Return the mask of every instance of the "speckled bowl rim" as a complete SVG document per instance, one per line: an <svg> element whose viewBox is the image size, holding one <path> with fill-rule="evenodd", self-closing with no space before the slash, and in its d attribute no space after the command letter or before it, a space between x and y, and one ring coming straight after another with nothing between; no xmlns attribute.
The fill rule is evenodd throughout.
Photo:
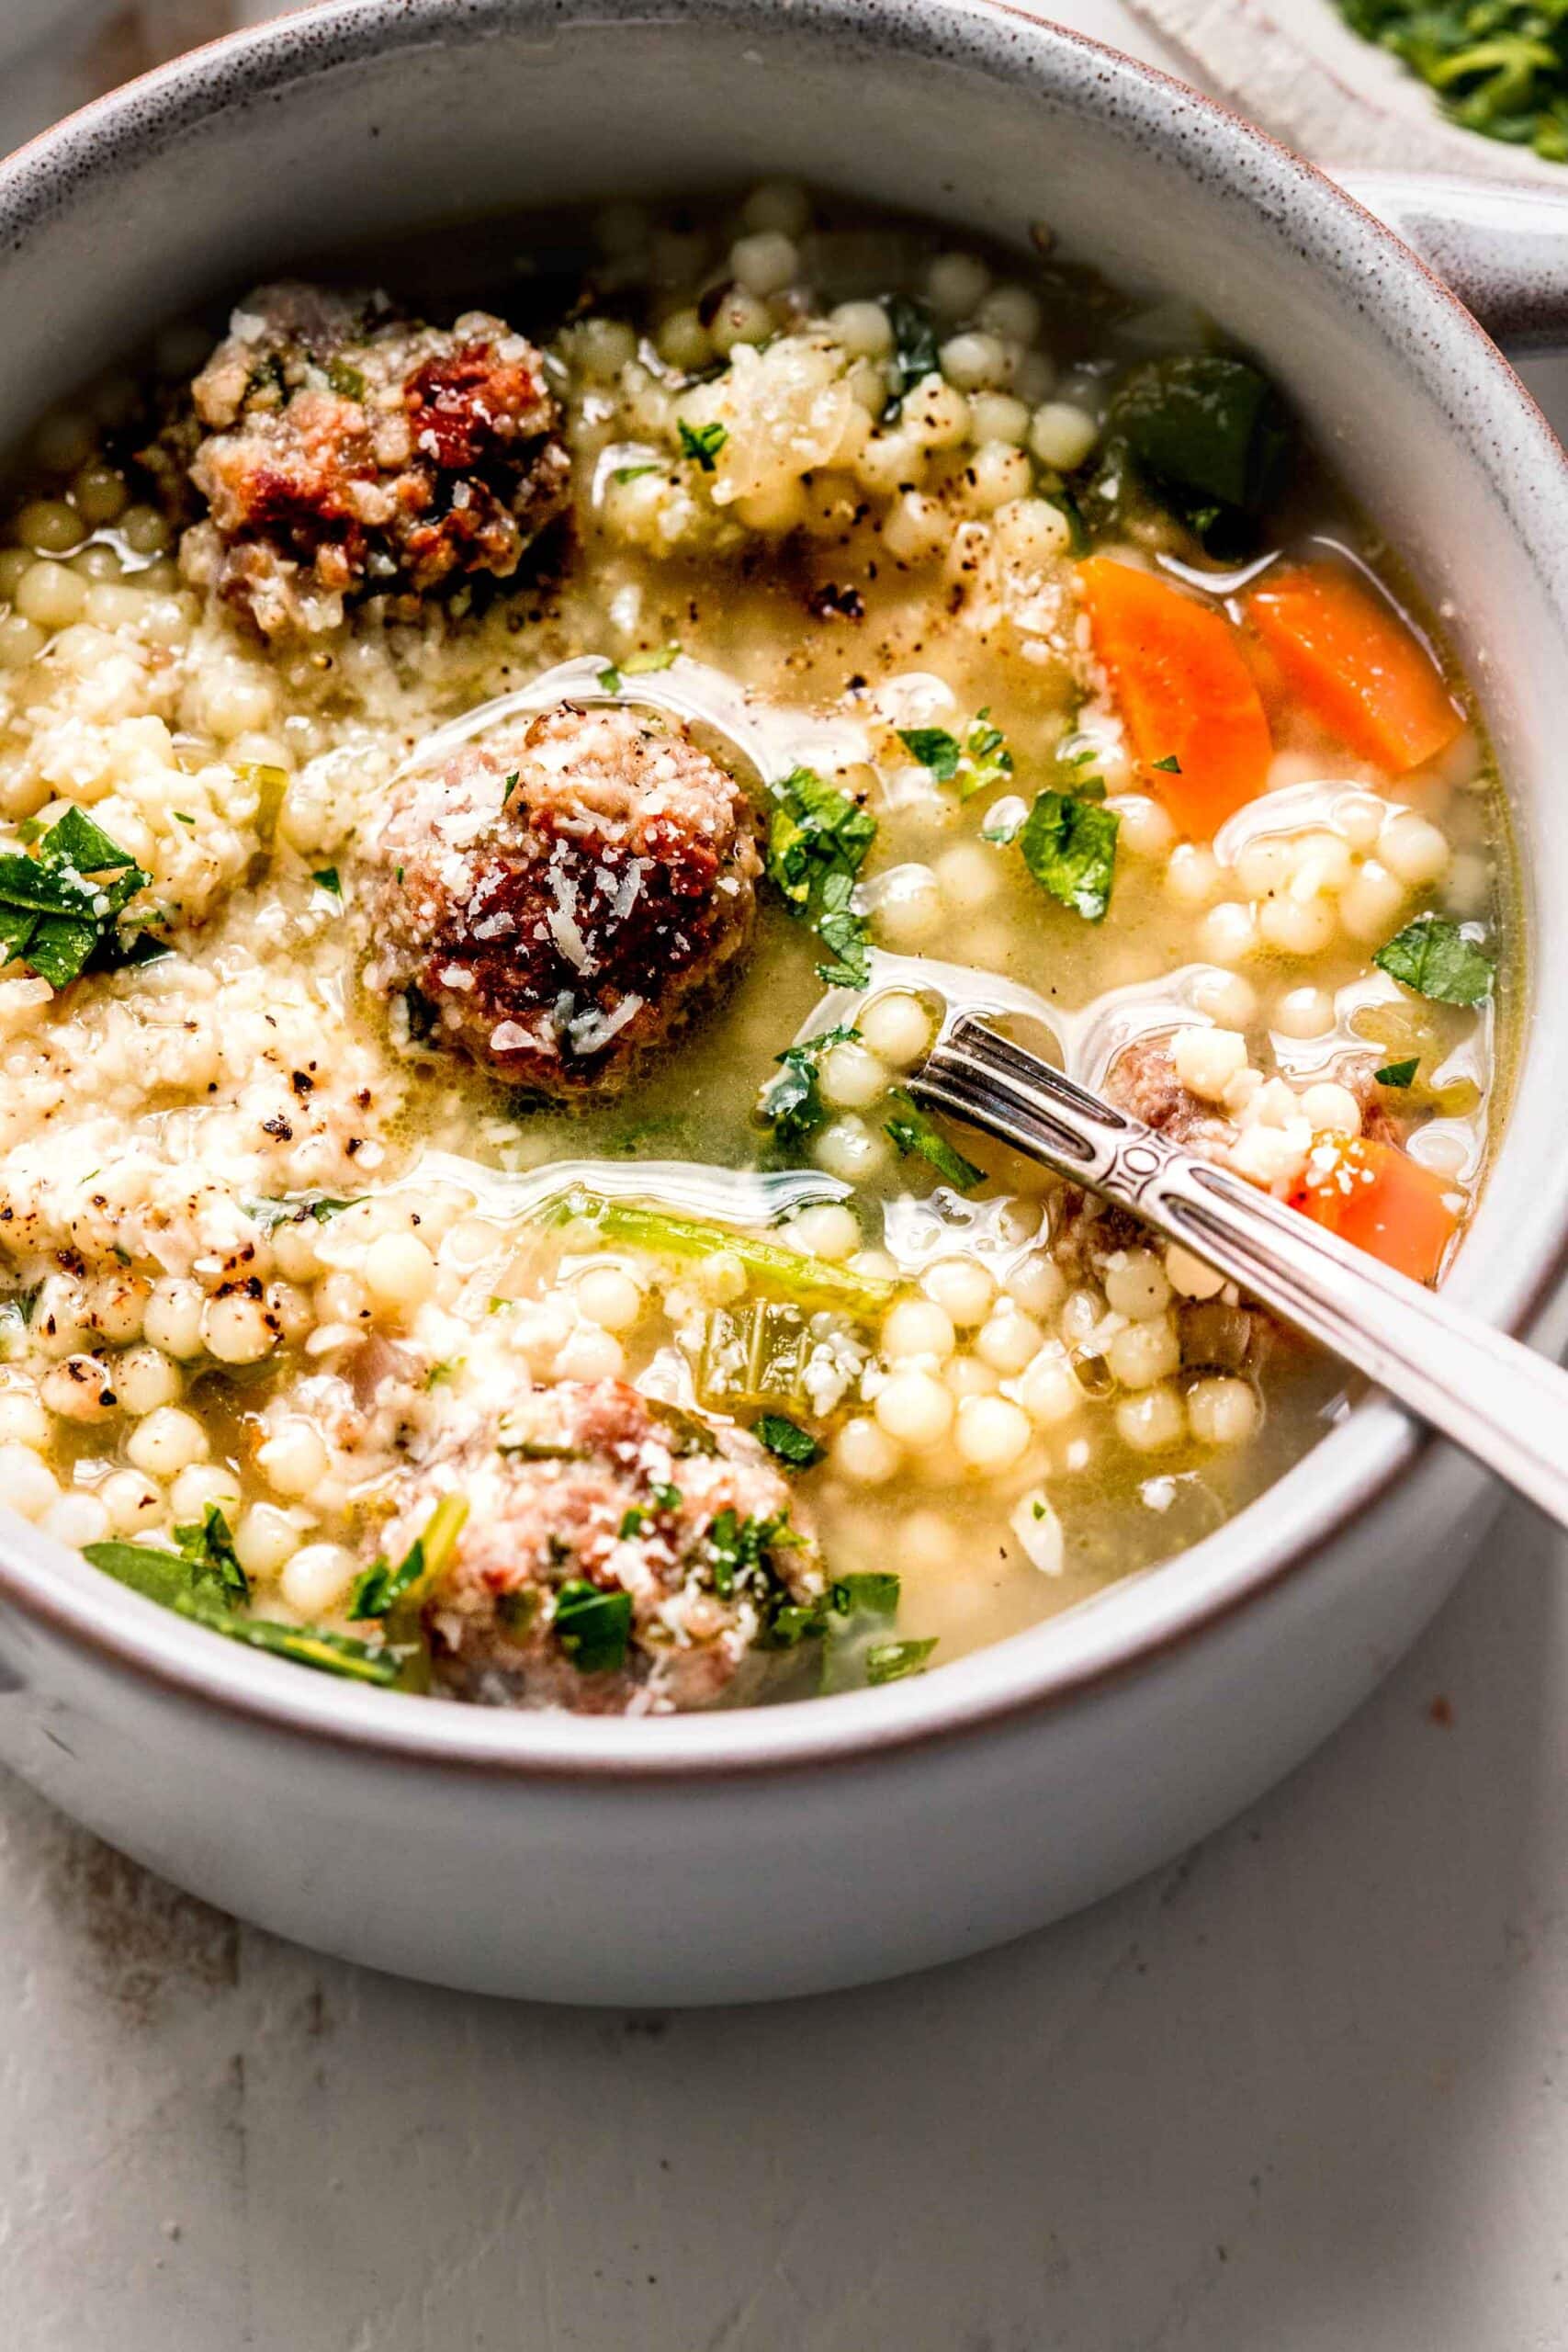
<svg viewBox="0 0 1568 2352"><path fill-rule="evenodd" d="M1027 1718L1152 1664L1310 1568L1350 1521L1383 1498L1432 1447L1393 1406L1371 1397L1253 1505L1192 1549L1043 1623L903 1685L796 1704L705 1715L626 1719L511 1713L348 1685L219 1641L113 1583L19 1521L0 1548L0 1600L15 1611L18 1640L10 1660L25 1685L33 1645L55 1640L88 1653L96 1667L243 1724L390 1759L520 1779L719 1783L736 1776L844 1766ZM1437 351L1468 356L1471 432L1529 447L1540 481L1568 485L1568 461L1539 409L1468 312L1392 233L1306 162L1182 83L1004 0L790 0L789 35L864 48L868 37L930 62L953 63L1119 118L1254 212L1267 203L1290 220L1301 254L1328 272L1354 270L1404 307L1409 366L1438 391ZM280 95L305 74L367 56L578 20L569 0L323 0L323 6L210 43L96 101L29 142L0 168L0 239L17 242L69 201L75 184L134 162L227 103ZM1525 1329L1554 1290L1568 1258L1568 1194L1530 1265L1493 1284L1490 1307L1504 1328ZM766 19L776 0L596 0L592 23ZM1542 591L1561 607L1564 598L1541 572Z"/></svg>

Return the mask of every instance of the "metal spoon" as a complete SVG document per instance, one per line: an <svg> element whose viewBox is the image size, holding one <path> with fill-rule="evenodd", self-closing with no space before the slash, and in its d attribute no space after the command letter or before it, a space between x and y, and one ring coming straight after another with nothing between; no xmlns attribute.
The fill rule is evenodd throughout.
<svg viewBox="0 0 1568 2352"><path fill-rule="evenodd" d="M906 1081L917 1101L970 1123L1092 1192L1129 1208L1163 1236L1190 1250L1363 1374L1562 1524L1568 1527L1568 1372L1353 1247L1226 1170L1199 1158L964 1012L950 1015L921 1068Z"/></svg>
<svg viewBox="0 0 1568 2352"><path fill-rule="evenodd" d="M917 1101L972 1124L1076 1183L1117 1203L1210 1264L1372 1381L1568 1528L1568 1373L1432 1292L1400 1275L1229 1171L1185 1150L1067 1074L985 1025L979 1012L1043 1018L1080 1060L1080 1020L1009 981L949 965L874 954L871 987L825 998L801 1033L806 1037L894 982L936 995L947 1007L935 1046L906 1082ZM469 712L423 742L412 764L422 764L510 718L568 700L650 706L706 725L766 781L786 772L800 751L788 745L789 719L752 705L717 673L682 660L669 673L624 681L611 664L589 656L546 672L527 687Z"/></svg>

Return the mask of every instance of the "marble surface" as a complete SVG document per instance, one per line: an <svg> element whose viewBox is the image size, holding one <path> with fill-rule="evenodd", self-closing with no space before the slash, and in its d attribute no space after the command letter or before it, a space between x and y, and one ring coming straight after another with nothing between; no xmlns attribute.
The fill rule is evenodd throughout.
<svg viewBox="0 0 1568 2352"><path fill-rule="evenodd" d="M1426 1640L1338 1738L1268 1800L1165 1872L1055 1929L958 1967L863 1993L765 2009L672 2016L563 2012L430 1992L319 1959L209 1911L110 1853L12 1781L0 1780L0 2340L9 2352L1557 2352L1568 2337L1568 1545L1517 1509ZM1068 19L1153 51L1119 8L1078 0ZM1565 386L1543 372L1541 385L1568 420Z"/></svg>

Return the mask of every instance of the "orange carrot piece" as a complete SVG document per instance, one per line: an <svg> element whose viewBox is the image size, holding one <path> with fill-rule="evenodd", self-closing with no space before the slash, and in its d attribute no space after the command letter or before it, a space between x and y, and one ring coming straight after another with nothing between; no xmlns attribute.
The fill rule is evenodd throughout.
<svg viewBox="0 0 1568 2352"><path fill-rule="evenodd" d="M1464 725L1436 665L1412 632L1372 591L1338 564L1314 563L1267 575L1247 604L1248 618L1290 686L1325 727L1353 752L1394 775L1433 758L1451 742Z"/></svg>
<svg viewBox="0 0 1568 2352"><path fill-rule="evenodd" d="M1325 1227L1416 1282L1433 1283L1460 1220L1449 1202L1454 1186L1395 1146L1377 1139L1346 1139L1329 1170L1314 1172L1294 1204Z"/></svg>
<svg viewBox="0 0 1568 2352"><path fill-rule="evenodd" d="M1272 751L1269 721L1236 632L1220 612L1144 571L1102 556L1080 563L1079 577L1097 654L1107 672L1148 788L1157 796L1181 830L1194 840L1208 841L1228 817L1262 789Z"/></svg>

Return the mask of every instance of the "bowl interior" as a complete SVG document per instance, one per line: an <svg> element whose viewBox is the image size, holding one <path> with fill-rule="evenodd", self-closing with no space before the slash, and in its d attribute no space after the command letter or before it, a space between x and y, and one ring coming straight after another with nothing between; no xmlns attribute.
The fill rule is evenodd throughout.
<svg viewBox="0 0 1568 2352"><path fill-rule="evenodd" d="M1382 231L1297 161L1174 83L998 6L883 1L602 0L591 21L570 22L542 0L349 0L203 52L75 119L0 171L0 287L14 331L0 346L0 445L13 440L58 395L185 305L321 246L526 205L745 182L784 171L1027 247L1045 237L1132 287L1182 295L1210 312L1287 386L1343 474L1405 552L1446 620L1486 709L1513 796L1533 953L1514 1113L1483 1204L1452 1279L1457 1292L1499 1319L1517 1320L1533 1306L1562 1249L1568 1200L1555 1131L1568 1075L1568 954L1534 910L1568 901L1568 813L1554 785L1568 686L1568 480L1556 441L1480 331ZM525 1758L557 1746L699 1756L818 1749L1066 1688L1201 1622L1311 1546L1393 1472L1412 1444L1407 1425L1373 1401L1241 1518L1179 1560L934 1677L863 1697L751 1716L551 1728L542 1717L442 1732L453 1708L343 1690L170 1622L25 1530L8 1544L0 1582L193 1680L304 1717L400 1724L399 1741L478 1740Z"/></svg>

